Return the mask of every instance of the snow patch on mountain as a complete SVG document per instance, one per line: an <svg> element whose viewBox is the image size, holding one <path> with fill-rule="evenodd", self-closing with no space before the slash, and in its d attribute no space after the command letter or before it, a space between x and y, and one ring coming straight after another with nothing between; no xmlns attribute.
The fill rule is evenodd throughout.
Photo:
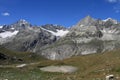
<svg viewBox="0 0 120 80"><path fill-rule="evenodd" d="M108 18L103 20L101 20L105 22L112 19L113 18Z"/></svg>
<svg viewBox="0 0 120 80"><path fill-rule="evenodd" d="M69 31L67 30L63 31L65 30L57 30L56 34L54 31L52 34L57 36L61 36L61 37L66 35Z"/></svg>
<svg viewBox="0 0 120 80"><path fill-rule="evenodd" d="M3 26L0 26L0 28L3 28Z"/></svg>
<svg viewBox="0 0 120 80"><path fill-rule="evenodd" d="M18 35L16 34L20 31L15 30L17 31L12 32L10 31L6 31L2 33L0 33L0 37L2 38L6 38L11 37L15 35Z"/></svg>
<svg viewBox="0 0 120 80"><path fill-rule="evenodd" d="M58 36L62 37L66 35L66 34L70 32L67 30L57 30L57 32L54 32L41 27L41 29L42 29L51 33L56 36Z"/></svg>
<svg viewBox="0 0 120 80"><path fill-rule="evenodd" d="M13 30L16 28L11 28Z"/></svg>
<svg viewBox="0 0 120 80"><path fill-rule="evenodd" d="M107 19L101 21L105 22L109 21L109 20L113 22L114 24L118 24L118 21L111 18L107 18Z"/></svg>

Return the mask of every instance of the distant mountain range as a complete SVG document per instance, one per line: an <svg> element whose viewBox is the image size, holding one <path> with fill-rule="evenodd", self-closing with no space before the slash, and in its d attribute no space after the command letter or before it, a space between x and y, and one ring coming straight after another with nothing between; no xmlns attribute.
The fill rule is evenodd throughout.
<svg viewBox="0 0 120 80"><path fill-rule="evenodd" d="M25 20L22 19L10 25L6 25L0 26L0 45L5 47L11 50L18 51L23 51L21 52L28 51L33 52L46 58L53 60L59 60L71 57L73 56L90 54L95 53L101 53L107 51L111 51L111 50L120 48L120 22L116 20L109 18L105 20L95 19L89 16L86 16L85 18L81 20L74 26L69 29L59 25L48 24L40 26L34 26Z"/></svg>

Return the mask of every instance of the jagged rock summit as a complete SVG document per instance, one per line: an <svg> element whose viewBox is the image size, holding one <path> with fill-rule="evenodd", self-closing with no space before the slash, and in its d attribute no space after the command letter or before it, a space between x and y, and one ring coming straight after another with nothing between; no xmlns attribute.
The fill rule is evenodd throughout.
<svg viewBox="0 0 120 80"><path fill-rule="evenodd" d="M87 16L78 22L77 25L80 26L80 25L89 26L93 25L93 24L95 21L95 19L88 15L89 16Z"/></svg>

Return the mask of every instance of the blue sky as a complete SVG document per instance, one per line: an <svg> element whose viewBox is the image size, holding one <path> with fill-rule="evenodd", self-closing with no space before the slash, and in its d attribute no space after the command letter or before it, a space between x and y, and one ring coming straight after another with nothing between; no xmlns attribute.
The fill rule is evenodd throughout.
<svg viewBox="0 0 120 80"><path fill-rule="evenodd" d="M70 26L75 25L79 20L88 15L90 15L95 18L98 18L105 19L109 17L116 19L120 21L120 0L0 0L0 25L5 24L10 24L15 22L20 19L24 19L33 24L39 25L48 24L58 24L69 27Z"/></svg>

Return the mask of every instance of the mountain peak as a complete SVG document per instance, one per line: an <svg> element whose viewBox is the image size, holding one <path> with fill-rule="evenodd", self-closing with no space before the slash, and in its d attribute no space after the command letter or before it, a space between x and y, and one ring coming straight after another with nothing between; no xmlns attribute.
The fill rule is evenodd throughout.
<svg viewBox="0 0 120 80"><path fill-rule="evenodd" d="M93 17L89 16L91 15L87 15L85 18L89 19Z"/></svg>
<svg viewBox="0 0 120 80"><path fill-rule="evenodd" d="M25 19L21 19L17 21L17 23L24 24L28 24L30 23L25 20Z"/></svg>
<svg viewBox="0 0 120 80"><path fill-rule="evenodd" d="M89 15L87 16L81 20L78 24L79 25L83 25L88 26L92 25L92 24L95 20L90 16Z"/></svg>
<svg viewBox="0 0 120 80"><path fill-rule="evenodd" d="M27 21L25 19L21 19L18 21Z"/></svg>
<svg viewBox="0 0 120 80"><path fill-rule="evenodd" d="M19 20L13 24L8 26L10 26L10 27L15 29L18 30L22 30L27 29L33 26L30 24L30 23L23 19L21 19Z"/></svg>

